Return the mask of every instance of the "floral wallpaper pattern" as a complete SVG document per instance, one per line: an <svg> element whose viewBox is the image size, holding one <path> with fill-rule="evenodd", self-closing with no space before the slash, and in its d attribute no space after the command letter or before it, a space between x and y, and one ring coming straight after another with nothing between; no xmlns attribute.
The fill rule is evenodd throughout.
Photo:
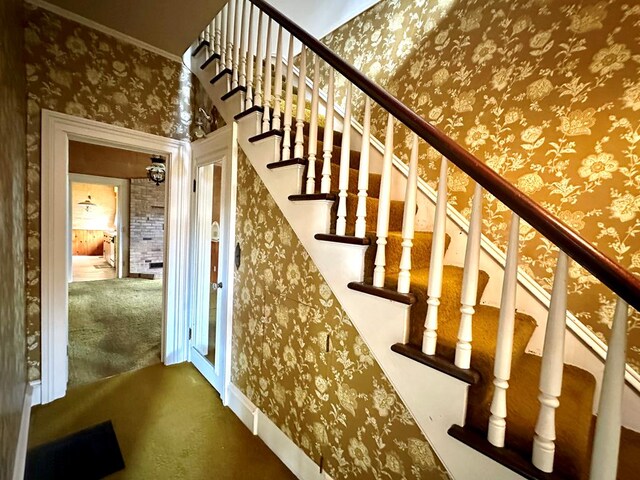
<svg viewBox="0 0 640 480"><path fill-rule="evenodd" d="M22 47L22 1L10 0L0 3L0 139L0 171L0 220L2 224L0 231L0 355L0 479L12 478L22 411L27 379L24 322L24 273L25 239L24 224L25 218L24 197L26 155L25 148L25 131L26 97Z"/></svg>
<svg viewBox="0 0 640 480"><path fill-rule="evenodd" d="M427 479L448 478L446 471L349 320L244 154L240 152L238 170L237 239L241 248L241 265L236 271L235 281L232 382L317 463L322 456L324 469L335 479L423 478Z"/></svg>
<svg viewBox="0 0 640 480"><path fill-rule="evenodd" d="M450 136L612 258L636 274L640 273L640 79L640 4L619 0L385 0L325 37L322 42ZM609 334L615 299L611 292L576 263L570 266L569 309L603 340ZM550 291L557 249L525 223L521 227L521 267ZM491 195L484 194L483 232L502 248L506 248L506 227L511 213ZM474 183L453 165L449 172L450 201L468 218ZM420 150L420 176L435 186L441 155L423 143ZM640 314L630 312L628 361L640 373ZM411 139L405 126L396 126L396 155L408 159ZM382 140L387 115L379 110L373 114L373 129ZM344 98L344 79L338 76L338 98ZM356 112L362 115L362 97L355 96Z"/></svg>
<svg viewBox="0 0 640 480"><path fill-rule="evenodd" d="M212 106L195 77L181 64L84 26L45 10L26 4L26 23L24 33L27 86L27 170L27 334L29 379L40 378L40 242L47 240L40 238L40 128L41 109L47 109L176 139L189 139L194 113L200 105L211 113Z"/></svg>

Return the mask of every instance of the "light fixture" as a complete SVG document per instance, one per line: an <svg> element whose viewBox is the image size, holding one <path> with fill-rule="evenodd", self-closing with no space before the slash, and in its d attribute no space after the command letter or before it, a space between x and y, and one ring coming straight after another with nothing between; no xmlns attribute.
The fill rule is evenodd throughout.
<svg viewBox="0 0 640 480"><path fill-rule="evenodd" d="M151 182L155 182L157 186L165 181L165 176L166 172L165 161L161 156L157 155L153 155L150 159L152 163L150 166L146 167L147 172L147 176Z"/></svg>
<svg viewBox="0 0 640 480"><path fill-rule="evenodd" d="M91 208L96 206L96 204L92 202L91 197L91 195L88 195L87 199L81 202L78 202L78 205L85 207L87 213L88 212L89 212Z"/></svg>
<svg viewBox="0 0 640 480"><path fill-rule="evenodd" d="M204 138L207 133L204 127L204 121L206 120L210 124L212 120L212 116L208 114L201 106L199 109L199 114L196 121L196 126L194 130L194 136L198 139Z"/></svg>

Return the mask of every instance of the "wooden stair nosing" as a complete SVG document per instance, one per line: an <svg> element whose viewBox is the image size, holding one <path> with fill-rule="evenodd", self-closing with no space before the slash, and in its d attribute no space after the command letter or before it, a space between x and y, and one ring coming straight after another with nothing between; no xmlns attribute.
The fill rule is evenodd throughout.
<svg viewBox="0 0 640 480"><path fill-rule="evenodd" d="M255 112L263 113L263 109L264 108L258 105L253 105L253 106L234 116L234 119L237 121Z"/></svg>
<svg viewBox="0 0 640 480"><path fill-rule="evenodd" d="M283 134L282 130L274 129L264 132L249 138L249 142L254 143L274 136L282 137L284 135Z"/></svg>
<svg viewBox="0 0 640 480"><path fill-rule="evenodd" d="M283 168L289 166L295 165L299 165L303 166L306 165L306 160L299 158L292 158L292 159L277 161L279 162L273 162L266 165L268 169L272 169Z"/></svg>
<svg viewBox="0 0 640 480"><path fill-rule="evenodd" d="M426 355L418 348L407 344L397 343L392 345L391 350L399 354L440 371L460 380L470 385L474 385L480 382L482 377L476 370L470 369L462 369L458 367L451 361L439 355Z"/></svg>
<svg viewBox="0 0 640 480"><path fill-rule="evenodd" d="M321 193L315 194L299 194L291 195L287 198L291 201L311 201L322 200L335 201L337 198L337 194L333 193Z"/></svg>
<svg viewBox="0 0 640 480"><path fill-rule="evenodd" d="M192 56L195 57L200 51L203 48L210 45L210 44L207 40L203 40L198 44L192 53Z"/></svg>
<svg viewBox="0 0 640 480"><path fill-rule="evenodd" d="M353 290L372 295L389 300L390 300L409 305L415 304L417 300L414 294L410 293L406 294L400 293L395 290L389 289L382 287L376 287L372 285L361 282L348 282L348 288Z"/></svg>
<svg viewBox="0 0 640 480"><path fill-rule="evenodd" d="M246 92L246 87L238 85L238 86L232 89L223 95L221 98L222 101L226 101L232 97L236 94L242 92Z"/></svg>
<svg viewBox="0 0 640 480"><path fill-rule="evenodd" d="M330 242L366 246L370 245L370 239L365 237L360 237L343 235L329 234L324 234L320 233L313 237L317 240L328 241Z"/></svg>
<svg viewBox="0 0 640 480"><path fill-rule="evenodd" d="M489 443L484 434L470 427L462 427L458 425L453 425L448 429L448 434L459 441L515 472L528 480L567 480L567 476L556 473L546 473L541 471L534 466L529 459L525 458L519 453L507 447L496 447Z"/></svg>
<svg viewBox="0 0 640 480"><path fill-rule="evenodd" d="M232 70L228 68L224 68L210 80L210 84L214 84L221 79L226 75L230 75L232 74Z"/></svg>
<svg viewBox="0 0 640 480"><path fill-rule="evenodd" d="M204 69L211 63L215 60L220 59L220 55L217 53L213 53L201 66L201 67L199 68Z"/></svg>

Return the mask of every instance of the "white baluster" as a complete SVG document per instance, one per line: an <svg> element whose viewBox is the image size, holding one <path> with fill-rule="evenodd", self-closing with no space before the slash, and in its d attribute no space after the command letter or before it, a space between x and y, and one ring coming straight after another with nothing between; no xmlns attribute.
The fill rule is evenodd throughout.
<svg viewBox="0 0 640 480"><path fill-rule="evenodd" d="M388 233L388 229L390 210L391 181L394 133L393 116L389 112L386 132L379 200L378 207L377 227L376 232L377 238L376 245L377 245L374 263L373 282L373 286L378 287L384 287L386 259L386 248Z"/></svg>
<svg viewBox="0 0 640 480"><path fill-rule="evenodd" d="M305 93L306 95L306 50L303 44L300 56L300 62L298 82L297 104L296 117L296 132L295 139L294 158L303 158L304 154L304 125L306 102Z"/></svg>
<svg viewBox="0 0 640 480"><path fill-rule="evenodd" d="M264 68L262 56L262 26L264 14L259 9L258 12L257 41L255 60L256 79L255 82L255 92L254 105L261 106L263 102L262 90L263 80L263 68Z"/></svg>
<svg viewBox="0 0 640 480"><path fill-rule="evenodd" d="M275 80L273 114L272 128L275 130L280 130L281 126L281 109L282 87L282 35L283 29L281 25L279 25L278 30L276 47L275 70Z"/></svg>
<svg viewBox="0 0 640 480"><path fill-rule="evenodd" d="M355 236L361 238L365 237L366 229L366 205L369 176L370 135L371 103L368 95L365 100L362 141L359 166L358 187L358 200L356 212L355 232Z"/></svg>
<svg viewBox="0 0 640 480"><path fill-rule="evenodd" d="M206 53L205 57L207 61L212 54L213 46L213 40L211 30L211 25L207 25L204 31L204 38L207 42L208 44L205 49Z"/></svg>
<svg viewBox="0 0 640 480"><path fill-rule="evenodd" d="M243 0L235 0L234 36L233 39L233 60L232 83L232 89L239 86L240 41L241 34L240 25L243 14L241 5Z"/></svg>
<svg viewBox="0 0 640 480"><path fill-rule="evenodd" d="M308 153L308 165L306 189L306 194L311 194L315 193L315 178L317 147L318 119L319 87L319 71L320 59L318 55L316 55L314 61L314 70L311 105Z"/></svg>
<svg viewBox="0 0 640 480"><path fill-rule="evenodd" d="M287 160L291 158L291 138L292 124L293 102L293 67L294 35L289 35L289 43L287 63L285 102L284 122L282 146L282 160Z"/></svg>
<svg viewBox="0 0 640 480"><path fill-rule="evenodd" d="M515 320L515 308L517 285L517 276L519 240L519 217L512 212L506 259L499 316L498 334L494 364L494 391L490 410L491 414L488 429L488 442L497 447L504 447L506 428L508 382L510 378Z"/></svg>
<svg viewBox="0 0 640 480"><path fill-rule="evenodd" d="M220 55L221 51L221 33L222 15L222 11L214 18L214 44L213 49L214 53Z"/></svg>
<svg viewBox="0 0 640 480"><path fill-rule="evenodd" d="M246 29L248 0L243 0L243 4L241 21L240 36L240 41L239 54L240 58L239 75L238 84L243 87L247 87L247 58L246 37L247 33Z"/></svg>
<svg viewBox="0 0 640 480"><path fill-rule="evenodd" d="M336 235L346 235L346 229L347 202L349 181L350 159L350 141L352 98L352 84L348 81L347 86L345 111L343 127L338 187L339 191L338 196L338 201L336 231Z"/></svg>
<svg viewBox="0 0 640 480"><path fill-rule="evenodd" d="M553 468L555 449L555 412L559 405L559 398L561 393L564 362L564 353L566 322L567 298L568 257L564 252L559 251L548 313L542 357L539 386L540 392L538 399L540 403L540 408L536 425L533 444L532 461L533 465L544 472L551 473Z"/></svg>
<svg viewBox="0 0 640 480"><path fill-rule="evenodd" d="M422 352L428 355L436 354L438 319L438 312L442 290L442 284L446 235L447 182L448 164L447 158L443 156L441 161L432 239L432 244L429 269L427 309L423 339Z"/></svg>
<svg viewBox="0 0 640 480"><path fill-rule="evenodd" d="M418 136L413 132L413 142L409 165L409 171L406 188L402 233L402 253L400 263L400 267L397 290L400 293L409 293L411 280L411 252L413 244L416 209L417 184L418 172Z"/></svg>
<svg viewBox="0 0 640 480"><path fill-rule="evenodd" d="M263 119L262 132L264 133L270 130L270 107L272 95L271 88L272 83L271 76L271 40L272 20L269 16L267 26L267 31L265 43L266 47L265 60L264 90L263 107Z"/></svg>
<svg viewBox="0 0 640 480"><path fill-rule="evenodd" d="M330 66L329 71L329 75L327 96L326 109L323 144L323 163L320 193L329 193L331 188L331 161L333 146L333 127L334 105L334 70Z"/></svg>
<svg viewBox="0 0 640 480"><path fill-rule="evenodd" d="M253 22L254 12L256 8L252 3L249 11L247 49L245 59L247 71L246 72L246 87L247 89L245 97L245 109L251 108L253 105L254 90L253 92L254 76L253 47L253 39L254 33Z"/></svg>
<svg viewBox="0 0 640 480"><path fill-rule="evenodd" d="M229 4L227 3L223 8L221 12L221 16L220 23L221 27L220 40L220 60L217 65L217 69L216 74L220 73L226 66L227 57L226 53L227 49L228 23L228 12Z"/></svg>
<svg viewBox="0 0 640 480"><path fill-rule="evenodd" d="M482 200L483 190L480 184L476 182L472 205L472 209L466 247L461 297L461 316L455 355L455 365L463 369L470 369L472 345L472 322L477 298L482 222Z"/></svg>
<svg viewBox="0 0 640 480"><path fill-rule="evenodd" d="M226 41L227 41L226 58L226 68L232 71L233 67L233 28L234 22L235 4L234 2L239 0L230 0L227 4Z"/></svg>
<svg viewBox="0 0 640 480"><path fill-rule="evenodd" d="M591 463L590 478L594 480L616 480L617 473L622 415L622 401L625 379L626 348L628 323L628 304L618 297L615 310L611 333L609 337L606 361L604 370L597 416Z"/></svg>

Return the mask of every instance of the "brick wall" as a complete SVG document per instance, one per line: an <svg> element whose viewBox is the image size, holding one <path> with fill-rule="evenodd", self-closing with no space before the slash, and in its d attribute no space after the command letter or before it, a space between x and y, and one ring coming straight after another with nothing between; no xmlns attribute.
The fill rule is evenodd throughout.
<svg viewBox="0 0 640 480"><path fill-rule="evenodd" d="M162 277L163 268L151 268L152 263L163 263L164 237L164 224L165 184L156 185L146 179L132 179L130 186L130 274L152 274Z"/></svg>

